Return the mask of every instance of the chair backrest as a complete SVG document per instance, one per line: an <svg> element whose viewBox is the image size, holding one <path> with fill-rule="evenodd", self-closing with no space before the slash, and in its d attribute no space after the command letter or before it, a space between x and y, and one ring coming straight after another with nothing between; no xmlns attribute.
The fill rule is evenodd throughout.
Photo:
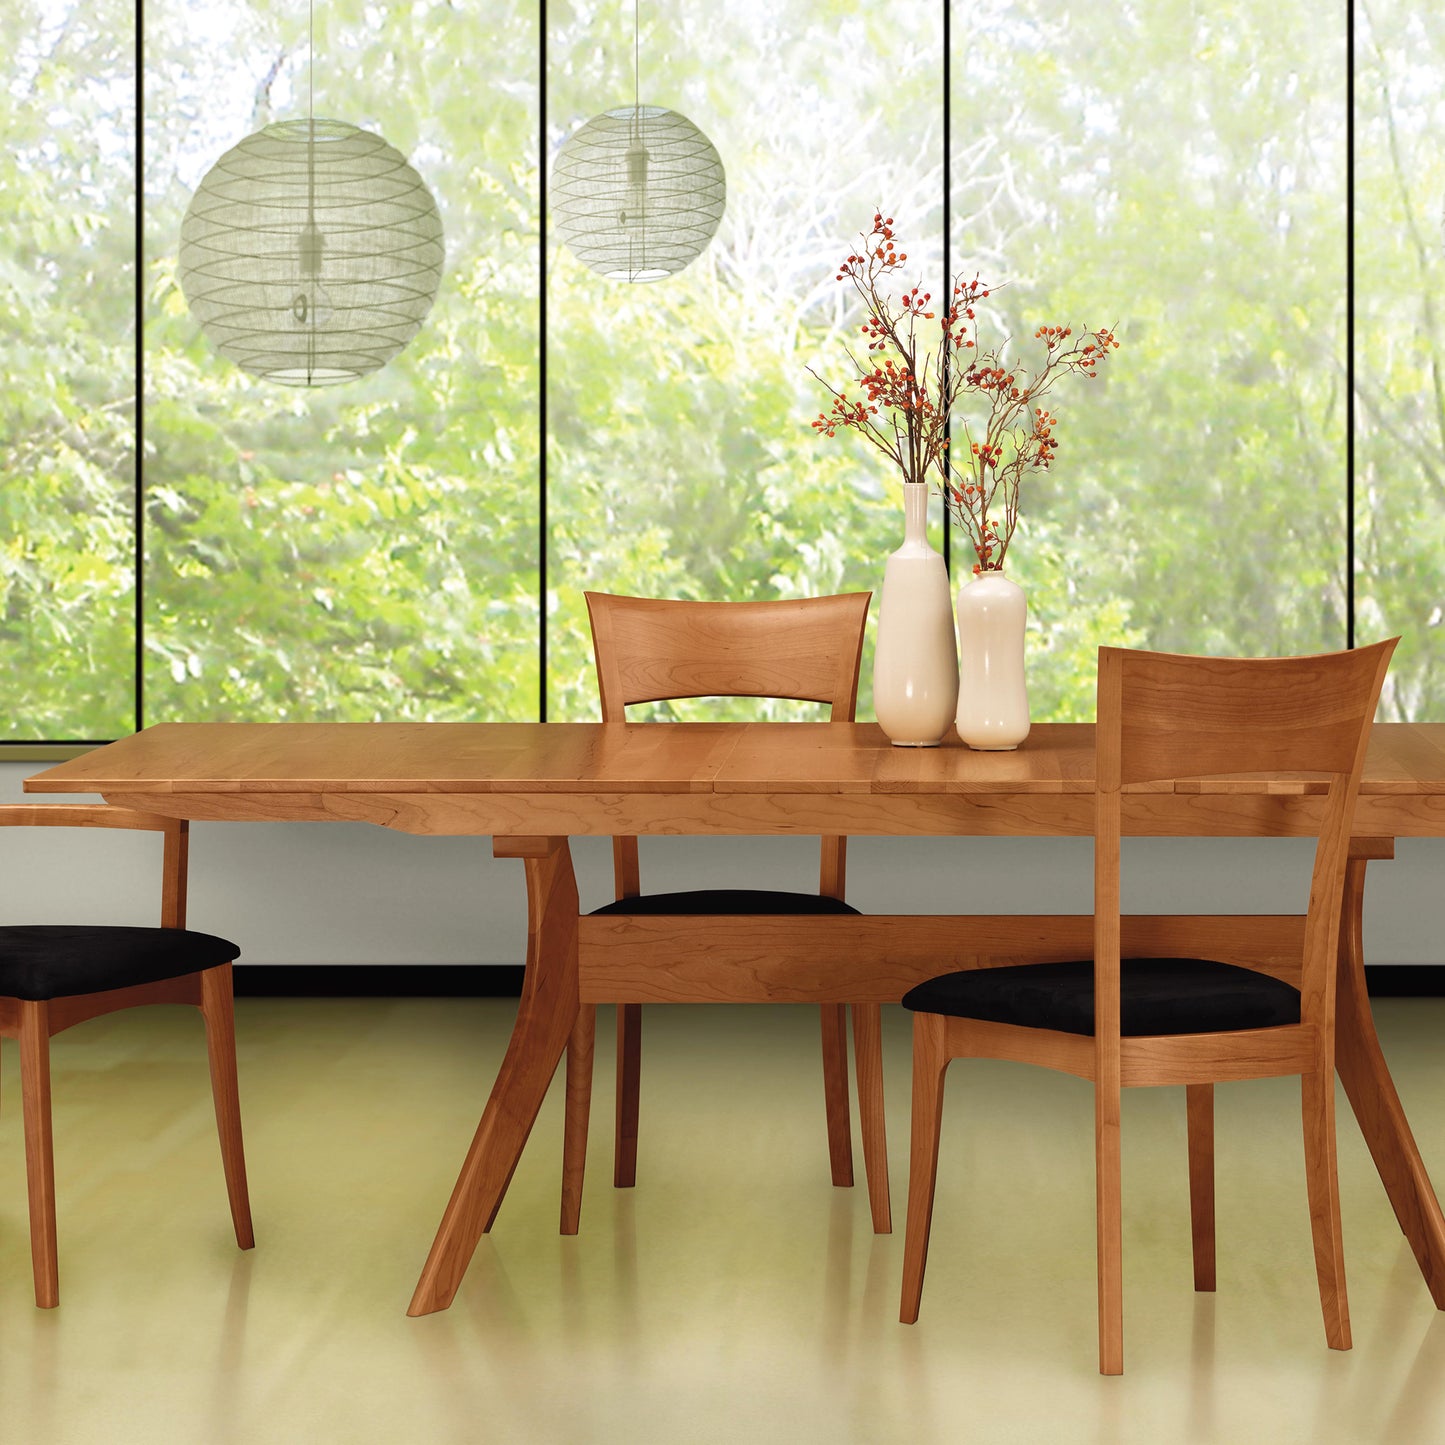
<svg viewBox="0 0 1445 1445"><path fill-rule="evenodd" d="M105 804L0 804L0 826L50 826L100 828L161 832L163 836L161 927L185 928L188 857L188 821Z"/></svg>
<svg viewBox="0 0 1445 1445"><path fill-rule="evenodd" d="M865 623L872 593L777 601L721 602L649 599L588 592L586 597L592 629L603 722L625 721L625 707L637 703L703 697L751 697L810 701L828 705L832 722L854 720ZM614 839L614 860L618 898L635 896L640 892L636 838ZM845 839L822 838L820 891L831 896L843 897Z"/></svg>
<svg viewBox="0 0 1445 1445"><path fill-rule="evenodd" d="M1126 792L1158 790L1159 785L1252 774L1302 774L1324 790L1305 926L1301 981L1302 1019L1326 1024L1332 1016L1338 930L1352 821L1373 718L1396 639L1345 652L1310 656L1254 659L1217 658L1101 648L1099 654L1096 754L1095 900L1096 1035L1118 1037L1119 867L1122 796Z"/></svg>

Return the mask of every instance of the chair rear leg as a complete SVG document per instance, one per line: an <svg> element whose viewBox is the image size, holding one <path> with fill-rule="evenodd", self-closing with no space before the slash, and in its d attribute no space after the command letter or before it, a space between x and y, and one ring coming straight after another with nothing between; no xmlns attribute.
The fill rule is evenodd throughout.
<svg viewBox="0 0 1445 1445"><path fill-rule="evenodd" d="M30 1231L35 1300L39 1308L55 1308L58 1304L58 1262L51 1110L48 1003L24 999L20 1004L19 1035L23 1119L26 1157Z"/></svg>
<svg viewBox="0 0 1445 1445"><path fill-rule="evenodd" d="M1327 1342L1331 1349L1346 1350L1352 1345L1345 1280L1336 1156L1334 1072L1332 1068L1302 1075L1303 1127L1307 1184L1315 1260Z"/></svg>
<svg viewBox="0 0 1445 1445"><path fill-rule="evenodd" d="M904 1323L915 1323L918 1317L931 1227L941 1126L944 1076L948 1061L945 1046L946 1019L938 1015L915 1012L913 1030L912 1103L909 1182L900 1319Z"/></svg>
<svg viewBox="0 0 1445 1445"><path fill-rule="evenodd" d="M567 1044L564 1136L560 1233L573 1236L578 1232L584 1180L593 1075L596 1011L595 1003L581 1004Z"/></svg>
<svg viewBox="0 0 1445 1445"><path fill-rule="evenodd" d="M892 1232L884 1103L881 1034L881 1010L879 1004L852 1004L852 1010L856 1075L864 1162L874 1233L884 1234Z"/></svg>
<svg viewBox="0 0 1445 1445"><path fill-rule="evenodd" d="M1116 1376L1123 1373L1122 1229L1121 1216L1121 1151L1120 1147L1121 1107L1119 1076L1115 1070L1112 1081L1096 1080L1096 1217L1097 1239L1099 1373Z"/></svg>
<svg viewBox="0 0 1445 1445"><path fill-rule="evenodd" d="M851 1125L848 1094L847 1019L845 1004L821 1004L820 1008L824 1088L828 1142L832 1183L838 1187L851 1187L854 1182L851 1140Z"/></svg>
<svg viewBox="0 0 1445 1445"><path fill-rule="evenodd" d="M640 1088L641 1004L617 1004L617 1056L614 1188L634 1187L636 1182Z"/></svg>
<svg viewBox="0 0 1445 1445"><path fill-rule="evenodd" d="M1194 1285L1195 1291L1214 1291L1216 1286L1215 1202L1214 1157L1214 1085L1206 1083L1186 1086L1188 1155Z"/></svg>
<svg viewBox="0 0 1445 1445"><path fill-rule="evenodd" d="M254 1236L248 1192L239 1101L235 1041L232 966L228 963L201 972L201 1009L205 1024L213 1098L225 1180L237 1244L242 1249L254 1248Z"/></svg>

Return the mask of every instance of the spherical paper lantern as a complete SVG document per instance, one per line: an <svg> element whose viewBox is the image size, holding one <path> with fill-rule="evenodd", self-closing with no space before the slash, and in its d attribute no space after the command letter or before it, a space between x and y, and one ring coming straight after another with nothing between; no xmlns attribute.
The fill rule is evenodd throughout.
<svg viewBox="0 0 1445 1445"><path fill-rule="evenodd" d="M712 143L686 117L665 108L641 105L610 110L589 120L563 144L555 160L550 190L550 206L558 234L581 261L604 277L636 282L655 280L680 271L701 253L716 231L725 207L725 170Z"/></svg>
<svg viewBox="0 0 1445 1445"><path fill-rule="evenodd" d="M179 263L180 283L189 308L218 351L251 374L288 386L323 386L351 380L381 368L415 336L436 298L444 259L442 225L435 200L417 172L383 138L345 122L303 119L275 123L245 138L218 160L197 188L182 223Z"/></svg>

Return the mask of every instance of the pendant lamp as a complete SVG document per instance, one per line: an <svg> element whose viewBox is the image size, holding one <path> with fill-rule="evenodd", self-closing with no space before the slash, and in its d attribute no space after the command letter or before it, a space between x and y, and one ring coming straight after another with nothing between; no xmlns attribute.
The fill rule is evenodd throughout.
<svg viewBox="0 0 1445 1445"><path fill-rule="evenodd" d="M559 236L583 263L606 278L634 282L654 281L682 270L704 250L717 229L725 207L726 188L724 167L710 140L684 115L639 101L636 0L634 4L634 104L596 115L568 138L556 155L549 192L549 205Z"/></svg>
<svg viewBox="0 0 1445 1445"><path fill-rule="evenodd" d="M182 221L178 279L189 308L217 350L248 373L286 386L313 387L346 382L378 370L402 350L420 328L437 295L444 257L441 220L435 200L417 172L381 137L351 124L309 117L272 124L242 140L218 160L198 186Z"/></svg>

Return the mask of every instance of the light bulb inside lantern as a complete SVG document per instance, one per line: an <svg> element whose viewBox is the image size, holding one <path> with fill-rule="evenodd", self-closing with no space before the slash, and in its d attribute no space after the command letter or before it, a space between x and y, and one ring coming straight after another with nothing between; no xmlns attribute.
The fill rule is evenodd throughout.
<svg viewBox="0 0 1445 1445"><path fill-rule="evenodd" d="M619 227L632 234L641 235L644 229L647 211L646 204L646 187L649 163L649 154L639 139L634 138L626 151L627 183L618 217Z"/></svg>
<svg viewBox="0 0 1445 1445"><path fill-rule="evenodd" d="M291 300L290 312L292 324L296 329L307 330L325 325L334 316L334 306L329 294L324 287L312 280L306 279L298 286Z"/></svg>
<svg viewBox="0 0 1445 1445"><path fill-rule="evenodd" d="M313 220L309 220L298 237L298 258L299 282L291 298L290 307L291 322L296 329L309 330L325 325L335 315L332 299L320 280L325 239Z"/></svg>

